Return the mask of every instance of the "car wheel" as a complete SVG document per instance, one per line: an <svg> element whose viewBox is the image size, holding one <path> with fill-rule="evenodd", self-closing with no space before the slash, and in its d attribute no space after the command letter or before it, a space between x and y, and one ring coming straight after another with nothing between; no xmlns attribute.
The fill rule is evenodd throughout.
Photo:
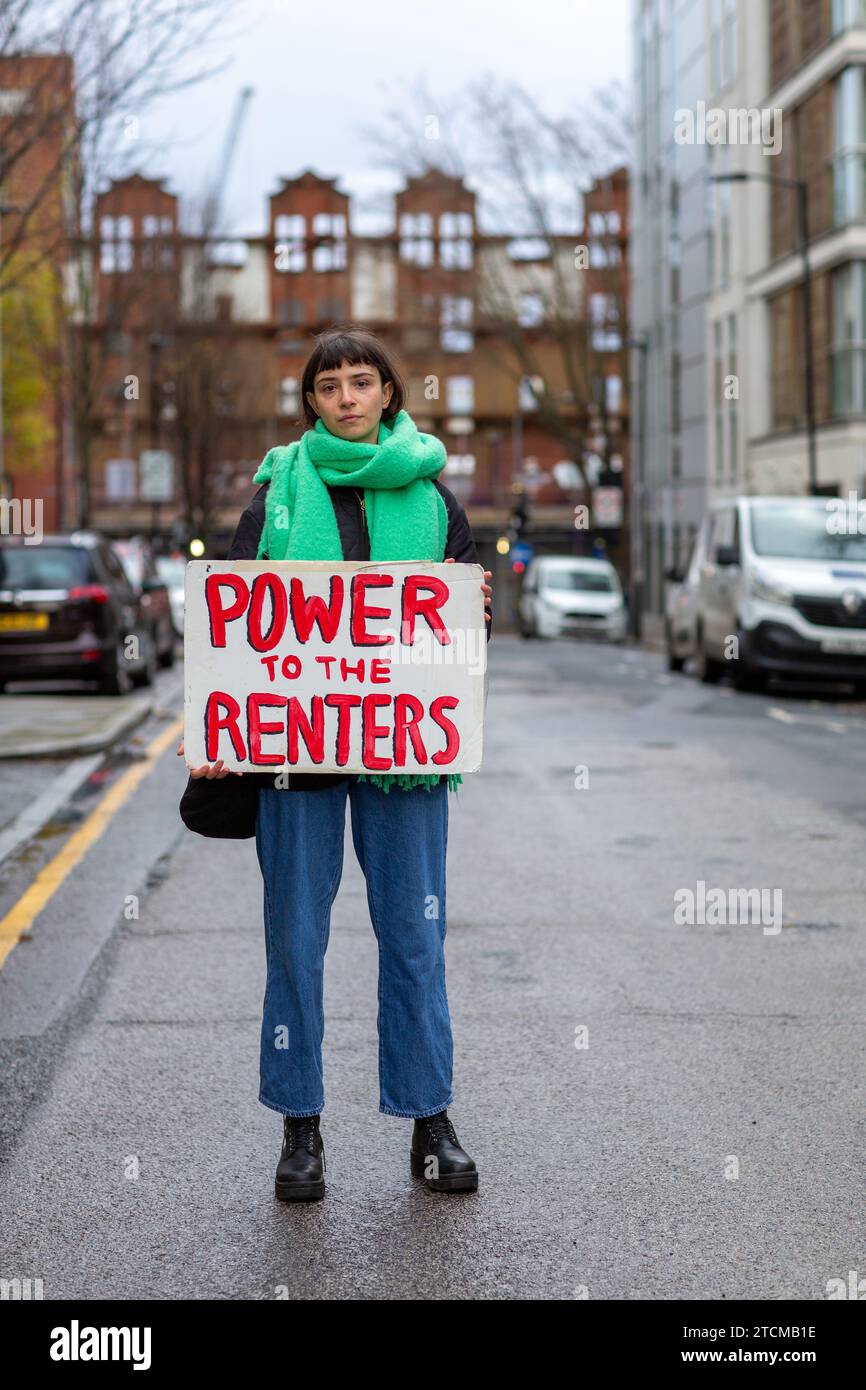
<svg viewBox="0 0 866 1390"><path fill-rule="evenodd" d="M159 656L159 666L164 669L171 669L175 663L175 638L173 629L172 629L168 646Z"/></svg>
<svg viewBox="0 0 866 1390"><path fill-rule="evenodd" d="M148 687L152 685L157 676L158 662L156 643L153 634L146 634L147 647L143 666L132 677L133 682L136 687Z"/></svg>
<svg viewBox="0 0 866 1390"><path fill-rule="evenodd" d="M719 681L723 669L721 663L709 656L706 649L703 634L699 632L697 640L696 672L699 679L702 683L713 684Z"/></svg>
<svg viewBox="0 0 866 1390"><path fill-rule="evenodd" d="M675 673L682 673L685 667L685 658L677 656L673 650L671 633L669 628L666 628L666 643L667 665L668 671Z"/></svg>
<svg viewBox="0 0 866 1390"><path fill-rule="evenodd" d="M99 693L111 696L120 696L127 695L133 687L133 682L124 653L122 645L118 645L115 649L113 666L101 675L98 683Z"/></svg>
<svg viewBox="0 0 866 1390"><path fill-rule="evenodd" d="M734 673L734 682L737 690L743 692L753 692L758 693L765 690L767 682L765 673L746 666L741 666L739 662Z"/></svg>

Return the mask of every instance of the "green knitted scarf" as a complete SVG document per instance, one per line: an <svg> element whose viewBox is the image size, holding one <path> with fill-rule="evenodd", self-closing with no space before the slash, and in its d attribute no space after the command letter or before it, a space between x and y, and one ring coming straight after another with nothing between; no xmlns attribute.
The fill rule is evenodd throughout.
<svg viewBox="0 0 866 1390"><path fill-rule="evenodd" d="M265 504L265 517L257 557L273 560L343 560L343 552L335 513L326 485L363 487L372 561L444 560L448 521L444 500L431 481L441 472L447 457L444 445L437 437L419 431L408 412L402 408L391 422L380 421L377 443L360 443L332 435L321 419L297 441L270 449L254 476L254 483L269 483ZM415 786L430 790L441 783L438 775L400 774L360 774L357 780L373 782L388 793L394 785L407 790ZM448 776L448 788L455 792L463 777L455 773Z"/></svg>

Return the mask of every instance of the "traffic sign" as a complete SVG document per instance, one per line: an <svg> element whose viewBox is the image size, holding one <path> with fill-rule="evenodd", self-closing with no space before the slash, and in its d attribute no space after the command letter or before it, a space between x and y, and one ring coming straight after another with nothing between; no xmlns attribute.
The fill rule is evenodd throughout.
<svg viewBox="0 0 866 1390"><path fill-rule="evenodd" d="M172 500L174 495L173 456L168 450L144 450L139 456L139 495L142 500L157 502Z"/></svg>

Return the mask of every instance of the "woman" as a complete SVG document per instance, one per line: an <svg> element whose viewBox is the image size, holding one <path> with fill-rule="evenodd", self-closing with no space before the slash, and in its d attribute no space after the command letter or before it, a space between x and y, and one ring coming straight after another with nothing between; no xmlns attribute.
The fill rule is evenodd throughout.
<svg viewBox="0 0 866 1390"><path fill-rule="evenodd" d="M453 1047L445 981L447 798L460 776L291 773L286 790L265 783L259 794L256 843L264 884L267 977L261 1037L261 1103L284 1114L284 1132L274 1191L283 1200L314 1200L324 1196L324 1149L319 1125L324 1099L321 1047L324 1030L323 974L332 905L341 879L347 797L350 805L353 845L366 880L368 904L379 950L379 1111L414 1120L410 1153L411 1171L437 1191L477 1189L477 1166L460 1145L446 1107L451 1103ZM350 326L321 335L302 375L302 402L308 429L300 442L268 452L253 480L262 484L240 519L228 559L425 560L478 563L476 548L463 507L437 477L447 459L444 447L436 437L419 432L403 405L405 392L398 369L384 345L371 332ZM192 777L228 775L221 761L192 770ZM491 571L484 571L485 618L490 632Z"/></svg>

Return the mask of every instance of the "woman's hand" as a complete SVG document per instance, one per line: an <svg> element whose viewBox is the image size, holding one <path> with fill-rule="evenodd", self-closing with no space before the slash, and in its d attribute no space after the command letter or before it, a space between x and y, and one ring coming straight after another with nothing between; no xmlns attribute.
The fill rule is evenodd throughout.
<svg viewBox="0 0 866 1390"><path fill-rule="evenodd" d="M491 613L486 610L491 605L492 593L492 585L482 582L481 589L485 595L485 621L491 622ZM492 578L492 571L483 571L485 581ZM456 563L453 557L449 557L444 563Z"/></svg>
<svg viewBox="0 0 866 1390"><path fill-rule="evenodd" d="M212 764L205 764L197 768L190 769L190 776L195 779L205 777L209 779L222 778L228 775L230 770L223 767L223 760L221 759ZM184 752L184 743L182 739L177 750L177 755L182 756ZM235 772L235 775L242 776L243 772Z"/></svg>

